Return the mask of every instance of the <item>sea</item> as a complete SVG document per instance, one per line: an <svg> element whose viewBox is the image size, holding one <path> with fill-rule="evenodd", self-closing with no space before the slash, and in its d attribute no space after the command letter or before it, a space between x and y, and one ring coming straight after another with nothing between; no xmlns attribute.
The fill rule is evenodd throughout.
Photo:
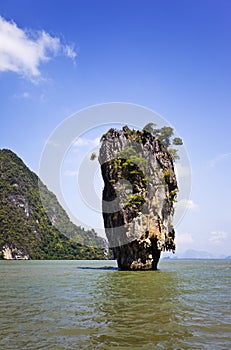
<svg viewBox="0 0 231 350"><path fill-rule="evenodd" d="M165 260L159 261L159 271L118 271L116 261L0 261L0 350L14 349L25 350L47 349L62 350L71 349L75 350L84 349L117 350L186 349L231 350L231 260Z"/></svg>

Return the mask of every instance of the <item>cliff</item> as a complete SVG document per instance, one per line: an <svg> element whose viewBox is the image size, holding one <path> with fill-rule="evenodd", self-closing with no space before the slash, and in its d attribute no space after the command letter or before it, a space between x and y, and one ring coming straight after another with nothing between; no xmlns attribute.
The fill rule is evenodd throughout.
<svg viewBox="0 0 231 350"><path fill-rule="evenodd" d="M161 251L168 250L175 251L174 238L175 234L172 221L174 210L173 205L176 198L178 188L171 154L160 140L149 132L132 130L126 126L119 130L111 129L102 136L99 157L104 184L102 209L105 229L109 244L118 263L118 267L125 270L156 270Z"/></svg>
<svg viewBox="0 0 231 350"><path fill-rule="evenodd" d="M94 230L90 230L86 231L82 228L75 225L70 221L66 213L58 202L56 196L46 188L39 179L37 175L30 170L16 154L9 150L4 149L0 151L0 258L9 259L104 259L104 252L105 242L102 238L98 237ZM38 182L43 188L42 193L49 206L50 210L49 217L45 211L42 204L38 187ZM53 225L58 223L59 230Z"/></svg>

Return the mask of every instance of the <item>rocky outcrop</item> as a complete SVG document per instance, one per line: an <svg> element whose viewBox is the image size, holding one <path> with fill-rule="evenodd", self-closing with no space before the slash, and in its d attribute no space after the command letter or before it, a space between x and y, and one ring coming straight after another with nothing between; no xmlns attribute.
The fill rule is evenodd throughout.
<svg viewBox="0 0 231 350"><path fill-rule="evenodd" d="M177 185L172 158L170 154L160 141L149 132L132 130L126 126L119 130L111 129L102 136L99 157L104 184L102 209L105 229L109 244L118 263L118 267L125 270L156 270L161 251L168 250L175 251L174 238L175 234L172 221L174 210L173 206L177 193Z"/></svg>
<svg viewBox="0 0 231 350"><path fill-rule="evenodd" d="M28 254L19 249L15 247L11 247L8 245L4 245L6 246L3 246L1 254L2 254L2 258L6 260L29 260L30 258Z"/></svg>

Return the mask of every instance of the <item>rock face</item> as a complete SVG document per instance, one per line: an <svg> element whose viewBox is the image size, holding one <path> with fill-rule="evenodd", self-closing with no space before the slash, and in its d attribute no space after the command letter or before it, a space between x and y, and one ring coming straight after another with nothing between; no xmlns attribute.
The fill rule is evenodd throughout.
<svg viewBox="0 0 231 350"><path fill-rule="evenodd" d="M174 238L175 234L172 222L174 210L173 205L178 191L173 162L171 156L162 143L149 132L132 130L126 126L119 130L111 129L100 138L102 142L99 155L99 160L104 184L102 209L105 229L109 244L118 263L119 268L125 270L156 270L161 251L168 250L175 251Z"/></svg>
<svg viewBox="0 0 231 350"><path fill-rule="evenodd" d="M29 255L24 252L21 250L15 247L11 247L7 245L5 245L4 247L3 245L2 251L3 259L8 260L28 260L30 259Z"/></svg>

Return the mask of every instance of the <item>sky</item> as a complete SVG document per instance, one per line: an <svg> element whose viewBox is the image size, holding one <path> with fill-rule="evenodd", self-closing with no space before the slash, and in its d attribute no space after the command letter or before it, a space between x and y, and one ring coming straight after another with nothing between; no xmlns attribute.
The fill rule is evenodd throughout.
<svg viewBox="0 0 231 350"><path fill-rule="evenodd" d="M2 0L0 6L0 101L1 110L0 147L11 149L38 175L44 148L54 132L65 120L79 111L98 104L114 102L134 104L155 111L172 126L183 140L190 164L191 178L190 184L191 190L190 198L186 198L188 210L176 226L177 255L188 249L205 250L217 256L231 254L231 225L230 206L231 190L230 184L231 154L230 132L231 128L231 24L230 20L231 4L229 0L144 0L90 1L58 0L54 3L48 1ZM74 146L78 145L80 154L75 161L96 146L102 127L81 136L66 154L62 172L62 181L67 184L74 180L75 170L67 168L75 153ZM73 195L72 188L64 185L65 195L71 203ZM100 174L94 179L96 191L101 192ZM94 215L88 210L89 225L95 226ZM78 121L80 129L85 122L80 113ZM95 126L98 122L97 113L91 121ZM114 122L108 115L108 122Z"/></svg>

